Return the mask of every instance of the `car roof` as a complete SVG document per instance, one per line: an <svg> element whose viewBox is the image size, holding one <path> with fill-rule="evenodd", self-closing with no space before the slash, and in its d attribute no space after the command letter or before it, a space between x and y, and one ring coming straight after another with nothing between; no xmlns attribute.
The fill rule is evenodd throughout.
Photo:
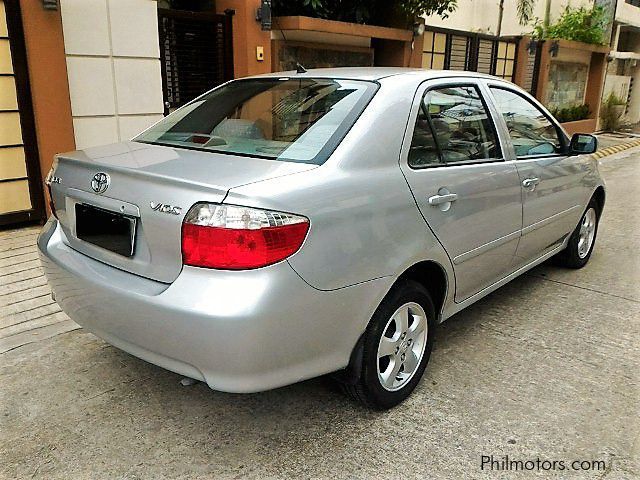
<svg viewBox="0 0 640 480"><path fill-rule="evenodd" d="M281 77L310 78L333 78L375 81L389 77L408 76L417 77L421 80L425 80L433 78L454 77L479 78L484 78L496 80L503 80L496 77L475 72L446 70L435 70L415 68L387 67L336 67L334 68L327 68L309 69L304 73L298 73L295 71L290 71L276 72L257 76L249 78Z"/></svg>

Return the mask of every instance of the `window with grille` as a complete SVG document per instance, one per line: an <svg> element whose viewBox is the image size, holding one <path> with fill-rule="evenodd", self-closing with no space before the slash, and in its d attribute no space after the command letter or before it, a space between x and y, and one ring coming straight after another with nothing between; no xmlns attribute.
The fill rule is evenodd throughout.
<svg viewBox="0 0 640 480"><path fill-rule="evenodd" d="M494 75L507 80L511 81L513 78L515 59L516 49L515 43L499 41L498 45L495 71Z"/></svg>
<svg viewBox="0 0 640 480"><path fill-rule="evenodd" d="M446 34L430 31L426 31L424 35L423 53L422 62L422 67L429 69L445 69L446 45Z"/></svg>

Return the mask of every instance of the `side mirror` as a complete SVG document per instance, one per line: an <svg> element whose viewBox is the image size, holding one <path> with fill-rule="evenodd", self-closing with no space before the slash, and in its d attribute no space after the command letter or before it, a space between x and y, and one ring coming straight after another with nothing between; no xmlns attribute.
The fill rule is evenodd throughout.
<svg viewBox="0 0 640 480"><path fill-rule="evenodd" d="M598 142L596 136L589 134L585 134L577 133L572 136L570 144L570 154L574 155L585 154L589 154L593 153L597 150Z"/></svg>

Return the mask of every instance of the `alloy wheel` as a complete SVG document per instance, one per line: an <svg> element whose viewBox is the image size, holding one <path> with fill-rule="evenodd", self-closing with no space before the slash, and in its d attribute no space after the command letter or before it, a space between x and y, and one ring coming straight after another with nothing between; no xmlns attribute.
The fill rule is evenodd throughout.
<svg viewBox="0 0 640 480"><path fill-rule="evenodd" d="M427 342L428 330L427 316L423 308L417 303L411 302L405 304L398 308L388 321L379 342L377 355L378 367L378 378L382 387L389 391L399 390L409 382L417 370L422 360Z"/></svg>
<svg viewBox="0 0 640 480"><path fill-rule="evenodd" d="M581 221L578 238L578 256L583 260L588 254L594 241L596 228L597 216L594 208L589 208L585 213Z"/></svg>

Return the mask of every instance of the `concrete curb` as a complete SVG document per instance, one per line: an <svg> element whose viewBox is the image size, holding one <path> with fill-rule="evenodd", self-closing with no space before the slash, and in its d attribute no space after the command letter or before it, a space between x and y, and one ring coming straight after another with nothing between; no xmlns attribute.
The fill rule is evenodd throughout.
<svg viewBox="0 0 640 480"><path fill-rule="evenodd" d="M592 154L593 158L598 159L635 147L640 146L640 139L629 142L609 147L599 150Z"/></svg>

